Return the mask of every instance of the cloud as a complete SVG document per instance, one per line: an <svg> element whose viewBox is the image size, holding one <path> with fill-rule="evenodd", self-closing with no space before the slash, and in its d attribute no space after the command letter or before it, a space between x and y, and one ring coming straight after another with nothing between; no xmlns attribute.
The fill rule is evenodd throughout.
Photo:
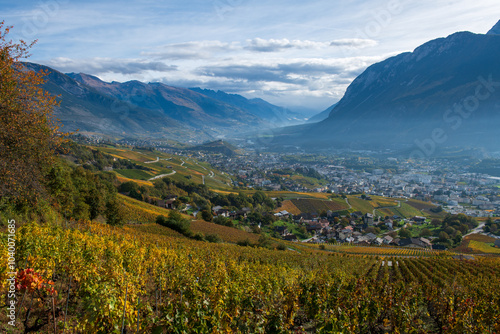
<svg viewBox="0 0 500 334"><path fill-rule="evenodd" d="M215 53L225 53L242 49L236 41L231 43L214 40L212 41L194 41L165 45L159 48L159 50L154 52L144 52L140 55L162 59L176 60L199 59L206 59L211 57Z"/></svg>
<svg viewBox="0 0 500 334"><path fill-rule="evenodd" d="M318 50L333 47L362 48L376 46L377 42L370 39L340 39L329 42L321 42L306 40L272 39L253 38L246 40L246 45L242 46L240 42L224 42L216 40L194 41L164 45L156 51L146 52L141 52L141 56L152 57L159 59L179 60L200 59L209 59L218 54L222 54L227 55L231 53L246 52L278 52L288 50Z"/></svg>
<svg viewBox="0 0 500 334"><path fill-rule="evenodd" d="M255 61L252 64L247 61L235 62L231 64L221 64L200 67L195 71L199 75L210 77L221 77L230 79L254 81L269 81L298 84L308 84L309 80L314 80L319 77L334 76L341 78L352 78L363 70L369 65L384 58L382 57L353 57L349 58L326 59L320 58L290 59L283 59L272 61L267 60Z"/></svg>
<svg viewBox="0 0 500 334"><path fill-rule="evenodd" d="M277 52L289 49L324 49L330 47L337 47L362 48L374 46L378 44L375 40L367 39L340 39L329 42L319 42L307 40L298 40L278 39L267 39L255 38L253 39L247 40L248 45L244 47L245 49L258 52Z"/></svg>
<svg viewBox="0 0 500 334"><path fill-rule="evenodd" d="M191 73L193 81L200 81L195 85L203 88L218 89L228 92L237 93L249 97L260 97L278 105L306 104L317 108L339 100L343 95L348 85L371 64L385 59L393 54L386 54L379 56L351 57L341 58L296 58L292 59L282 58L277 59L263 58L244 58L197 67ZM176 83L170 80L170 84Z"/></svg>
<svg viewBox="0 0 500 334"><path fill-rule="evenodd" d="M355 38L351 39L341 39L335 40L330 43L330 46L348 47L351 48L359 48L372 47L378 45L378 42L374 40L370 39L364 39Z"/></svg>
<svg viewBox="0 0 500 334"><path fill-rule="evenodd" d="M318 42L306 40L293 40L291 41L287 39L267 39L255 38L247 41L248 45L244 48L251 51L266 52L272 52L281 51L285 49L317 49L326 47L330 44L323 42Z"/></svg>
<svg viewBox="0 0 500 334"><path fill-rule="evenodd" d="M274 65L256 64L252 65L236 64L226 65L207 66L199 68L196 72L200 75L211 77L222 77L230 79L253 81L270 81L288 83L300 83L305 84L304 80L300 80L291 77L284 71L280 68L279 64Z"/></svg>
<svg viewBox="0 0 500 334"><path fill-rule="evenodd" d="M96 75L106 73L114 73L127 75L134 74L139 74L146 71L165 72L177 71L178 67L174 65L168 65L162 62L156 61L151 61L127 59L96 58L88 59L82 59L56 58L44 63L49 66L63 72L82 72Z"/></svg>

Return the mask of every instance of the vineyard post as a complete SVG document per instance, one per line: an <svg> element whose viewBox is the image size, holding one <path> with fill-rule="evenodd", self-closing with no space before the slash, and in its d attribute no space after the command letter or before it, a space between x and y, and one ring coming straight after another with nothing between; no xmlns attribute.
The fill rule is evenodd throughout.
<svg viewBox="0 0 500 334"><path fill-rule="evenodd" d="M35 293L32 293L31 298L30 305L27 311L26 316L24 323L24 327L26 328L28 327L27 325L31 311L31 308L33 304L34 294Z"/></svg>
<svg viewBox="0 0 500 334"><path fill-rule="evenodd" d="M128 283L126 286L126 290L124 302L123 312L122 317L122 321L121 334L125 333L124 332L125 321L126 307L127 301L128 287Z"/></svg>
<svg viewBox="0 0 500 334"><path fill-rule="evenodd" d="M66 327L66 321L68 309L69 299L71 285L72 281L72 277L70 276L69 280L69 284L68 288L67 297L66 305L64 319L64 327L63 334L65 333Z"/></svg>
<svg viewBox="0 0 500 334"><path fill-rule="evenodd" d="M137 326L136 333L139 333L139 327L140 311L140 293L138 293L137 310Z"/></svg>
<svg viewBox="0 0 500 334"><path fill-rule="evenodd" d="M158 288L156 284L155 285L155 309L156 317L158 317Z"/></svg>
<svg viewBox="0 0 500 334"><path fill-rule="evenodd" d="M55 308L54 295L52 295L52 309L54 324L54 334L57 334L57 328L56 321Z"/></svg>

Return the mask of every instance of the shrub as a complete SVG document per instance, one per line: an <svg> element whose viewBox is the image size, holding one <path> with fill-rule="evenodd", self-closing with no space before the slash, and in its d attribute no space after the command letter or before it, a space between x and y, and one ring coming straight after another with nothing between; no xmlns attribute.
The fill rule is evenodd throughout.
<svg viewBox="0 0 500 334"><path fill-rule="evenodd" d="M279 245L278 243L277 250L279 250L283 251L287 249L286 245L285 245L281 243Z"/></svg>
<svg viewBox="0 0 500 334"><path fill-rule="evenodd" d="M205 237L202 232L197 232L191 237L194 239L200 241L205 241Z"/></svg>
<svg viewBox="0 0 500 334"><path fill-rule="evenodd" d="M206 221L209 222L211 222L213 218L213 216L211 212L207 210L203 210L202 212L201 210L201 218Z"/></svg>
<svg viewBox="0 0 500 334"><path fill-rule="evenodd" d="M205 240L212 243L218 243L222 242L222 239L216 234L208 234L205 236Z"/></svg>
<svg viewBox="0 0 500 334"><path fill-rule="evenodd" d="M252 245L251 241L247 238L246 239L238 241L237 244L237 245L242 246L252 246Z"/></svg>
<svg viewBox="0 0 500 334"><path fill-rule="evenodd" d="M162 215L159 215L156 220L157 224L170 228L176 231L189 237L191 237L192 233L190 230L190 223L188 219L183 218L181 214L175 211L170 211L168 218Z"/></svg>

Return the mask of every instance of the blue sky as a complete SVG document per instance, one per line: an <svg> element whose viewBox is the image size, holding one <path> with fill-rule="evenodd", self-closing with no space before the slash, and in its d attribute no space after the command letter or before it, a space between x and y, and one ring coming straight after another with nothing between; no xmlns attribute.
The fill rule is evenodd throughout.
<svg viewBox="0 0 500 334"><path fill-rule="evenodd" d="M95 75L106 81L138 80L148 82L156 81L175 86L206 88L241 94L247 97L260 97L279 105L289 107L302 106L320 111L340 99L349 83L369 65L405 51L410 51L429 40L465 30L485 34L500 18L500 2L496 0L375 0L369 1L347 0L278 1L242 0L129 1L125 0L98 1L40 0L6 1L0 0L1 18L8 25L13 25L12 39L39 40L32 52L31 61L47 65L63 72L80 72Z"/></svg>

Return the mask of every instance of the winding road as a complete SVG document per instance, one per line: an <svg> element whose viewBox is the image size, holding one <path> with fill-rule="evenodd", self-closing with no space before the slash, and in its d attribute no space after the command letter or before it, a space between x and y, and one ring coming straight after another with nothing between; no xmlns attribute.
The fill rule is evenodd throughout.
<svg viewBox="0 0 500 334"><path fill-rule="evenodd" d="M478 226L465 235L464 236L464 237L469 235L472 234L484 234L483 231L483 227L485 226L485 222L481 222Z"/></svg>
<svg viewBox="0 0 500 334"><path fill-rule="evenodd" d="M148 181L152 181L158 179L168 176L170 176L176 174L176 172L174 169L172 172L165 174L158 175L152 178L148 179Z"/></svg>
<svg viewBox="0 0 500 334"><path fill-rule="evenodd" d="M156 160L152 161L147 161L143 163L149 164L152 163L159 162L160 158L159 160L159 157L157 157Z"/></svg>
<svg viewBox="0 0 500 334"><path fill-rule="evenodd" d="M347 197L346 196L345 200L347 204L349 207L349 209L352 209L352 206L349 202Z"/></svg>

